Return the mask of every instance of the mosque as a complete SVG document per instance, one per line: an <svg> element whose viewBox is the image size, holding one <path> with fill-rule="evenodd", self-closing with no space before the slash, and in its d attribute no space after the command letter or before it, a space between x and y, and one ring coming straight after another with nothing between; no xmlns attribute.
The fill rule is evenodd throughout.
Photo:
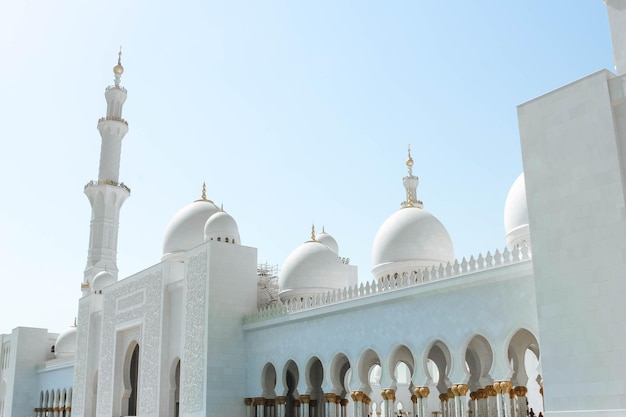
<svg viewBox="0 0 626 417"><path fill-rule="evenodd" d="M530 406L548 416L626 416L626 73L626 0L606 0L617 71L601 70L517 107L524 173L514 182L504 203L505 248L457 260L446 227L417 200L418 177L414 175L411 154L398 156L399 164L406 158L407 175L394 184L404 195L403 205L380 226L372 246L372 280L358 283L356 267L340 254L338 242L326 231L312 229L310 238L285 259L279 272L258 263L256 248L242 245L236 220L210 200L204 189L198 199L179 210L165 229L161 262L120 280L116 263L119 214L131 191L119 178L121 143L129 128L121 113L128 93L120 83L124 70L120 59L114 69L114 85L105 89L107 111L97 124L102 140L98 178L84 187L92 208L88 256L75 325L58 335L44 329L17 327L10 334L0 335L0 416L74 417L147 416L335 417L398 416L431 417L526 417Z"/></svg>

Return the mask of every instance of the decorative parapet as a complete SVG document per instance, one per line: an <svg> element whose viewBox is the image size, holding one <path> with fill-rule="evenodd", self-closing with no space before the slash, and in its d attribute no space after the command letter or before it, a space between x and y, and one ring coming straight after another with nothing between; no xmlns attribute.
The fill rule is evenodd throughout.
<svg viewBox="0 0 626 417"><path fill-rule="evenodd" d="M114 181L110 180L93 180L89 182L84 186L84 190L85 190L91 186L104 185L109 185L119 187L125 190L130 194L131 191L130 188L123 183L118 183Z"/></svg>
<svg viewBox="0 0 626 417"><path fill-rule="evenodd" d="M123 123L128 126L128 122L125 119L112 116L106 116L108 117L103 117L98 120L98 122L107 121L109 120L116 121Z"/></svg>
<svg viewBox="0 0 626 417"><path fill-rule="evenodd" d="M505 247L503 251L496 250L493 255L488 251L485 257L480 253L477 258L471 256L468 262L464 256L460 262L456 260L453 264L434 266L412 271L399 271L393 275L369 282L311 297L295 297L283 302L279 300L277 304L261 308L255 313L244 317L244 324L252 323L284 316L288 314L352 300L417 286L423 284L476 273L481 271L498 268L503 266L525 262L532 259L530 251L525 243L520 248L516 247L511 251Z"/></svg>

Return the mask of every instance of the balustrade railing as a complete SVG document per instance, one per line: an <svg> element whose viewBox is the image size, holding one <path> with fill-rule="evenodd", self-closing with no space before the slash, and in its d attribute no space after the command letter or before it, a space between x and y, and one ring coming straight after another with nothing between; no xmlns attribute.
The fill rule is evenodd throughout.
<svg viewBox="0 0 626 417"><path fill-rule="evenodd" d="M292 313L360 298L367 297L420 285L429 282L437 281L513 264L529 261L531 257L531 253L526 243L511 250L505 248L501 253L498 249L492 255L489 251L484 257L481 253L476 258L472 255L468 261L464 256L461 261L456 260L453 264L442 265L410 271L402 271L364 283L311 297L295 297L260 309L255 313L244 317L244 323L252 323L282 316Z"/></svg>

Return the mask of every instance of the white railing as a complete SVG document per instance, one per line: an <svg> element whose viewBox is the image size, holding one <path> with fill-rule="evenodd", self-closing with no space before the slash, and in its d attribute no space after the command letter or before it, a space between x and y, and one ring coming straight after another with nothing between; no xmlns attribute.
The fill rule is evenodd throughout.
<svg viewBox="0 0 626 417"><path fill-rule="evenodd" d="M497 249L493 255L488 251L485 257L480 253L476 259L472 255L468 261L464 256L461 261L456 260L453 264L442 265L411 271L399 271L392 276L388 276L369 282L311 297L295 297L285 301L279 300L277 304L261 308L257 312L244 317L244 324L257 322L283 316L295 312L306 310L350 300L366 297L410 287L414 287L425 283L464 275L512 264L524 262L531 259L531 252L525 243L511 251L507 247L501 252Z"/></svg>

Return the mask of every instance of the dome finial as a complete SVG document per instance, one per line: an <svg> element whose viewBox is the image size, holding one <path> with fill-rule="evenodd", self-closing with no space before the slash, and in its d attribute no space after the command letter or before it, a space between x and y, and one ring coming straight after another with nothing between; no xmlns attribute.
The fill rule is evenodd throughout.
<svg viewBox="0 0 626 417"><path fill-rule="evenodd" d="M73 327L77 327L77 319L75 316L74 319Z"/></svg>
<svg viewBox="0 0 626 417"><path fill-rule="evenodd" d="M414 162L411 156L411 148L409 143L408 148L408 157L406 161L406 165L408 169L408 175L403 178L403 184L405 188L406 194L406 199L401 205L402 208L408 207L412 207L423 208L423 203L417 199L417 187L419 183L418 177L414 176L412 170Z"/></svg>
<svg viewBox="0 0 626 417"><path fill-rule="evenodd" d="M123 66L121 64L121 58L122 54L121 47L120 45L120 50L118 54L118 61L117 65L113 68L113 71L115 75L115 86L118 87L120 82L121 76L123 74L124 70Z"/></svg>
<svg viewBox="0 0 626 417"><path fill-rule="evenodd" d="M408 148L408 158L406 162L406 167L407 165L408 169L409 176L412 176L412 168L414 163L412 158L411 155L411 148L409 143Z"/></svg>
<svg viewBox="0 0 626 417"><path fill-rule="evenodd" d="M206 184L204 181L202 187L201 198L202 200L206 200Z"/></svg>
<svg viewBox="0 0 626 417"><path fill-rule="evenodd" d="M315 234L315 228L314 224L312 224L311 239L311 241L316 241Z"/></svg>

